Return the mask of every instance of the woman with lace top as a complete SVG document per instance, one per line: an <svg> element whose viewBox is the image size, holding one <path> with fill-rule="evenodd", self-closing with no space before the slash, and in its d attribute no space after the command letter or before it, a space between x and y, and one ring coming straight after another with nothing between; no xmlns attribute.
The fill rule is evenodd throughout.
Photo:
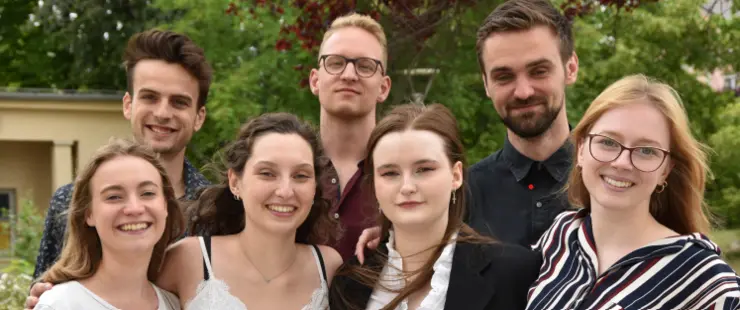
<svg viewBox="0 0 740 310"><path fill-rule="evenodd" d="M399 106L379 122L371 134L368 145L368 156L364 168L379 204L379 216L382 240L377 248L368 252L362 265L354 258L340 268L330 290L331 310L354 309L421 309L426 310L459 309L473 310L488 309L525 309L527 288L536 279L540 265L538 255L526 248L514 245L505 245L481 236L463 222L465 199L463 183L466 178L464 152L459 136L456 120L450 111L442 105L436 104L430 106L410 105Z"/></svg>
<svg viewBox="0 0 740 310"><path fill-rule="evenodd" d="M176 296L161 289L152 283L162 262L166 247L182 234L184 221L172 187L154 152L143 146L130 141L114 139L99 150L77 178L67 219L68 229L60 259L39 278L55 285L42 294L34 309L43 310L95 310L140 309L179 310L180 306Z"/></svg>
<svg viewBox="0 0 740 310"><path fill-rule="evenodd" d="M326 309L329 281L342 261L335 249L315 244L330 244L337 230L336 222L329 216L329 202L322 198L319 185L321 149L319 141L313 129L293 115L285 113L268 113L253 119L242 127L236 140L227 147L223 156L222 183L205 188L198 199L188 208L187 215L190 220L189 231L204 232L204 236L184 238L170 248L157 284L178 295L185 310L223 309L227 310L296 309Z"/></svg>

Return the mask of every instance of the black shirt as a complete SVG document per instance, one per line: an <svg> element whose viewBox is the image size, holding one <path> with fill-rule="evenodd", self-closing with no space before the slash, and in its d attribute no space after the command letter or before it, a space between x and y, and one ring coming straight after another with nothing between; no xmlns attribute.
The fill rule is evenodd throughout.
<svg viewBox="0 0 740 310"><path fill-rule="evenodd" d="M503 242L517 244L528 247L536 242L539 238L551 225L556 215L569 208L566 195L562 190L567 181L572 161L573 145L567 141L556 152L543 162L537 162L525 156L515 149L507 137L503 148L470 167L467 185L468 191L467 201L468 213L467 223L481 234L491 236Z"/></svg>

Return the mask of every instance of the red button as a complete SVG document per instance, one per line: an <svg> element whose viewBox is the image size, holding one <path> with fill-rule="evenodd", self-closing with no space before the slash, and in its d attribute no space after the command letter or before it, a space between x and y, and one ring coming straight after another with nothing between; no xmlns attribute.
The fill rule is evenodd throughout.
<svg viewBox="0 0 740 310"><path fill-rule="evenodd" d="M533 184L529 184L528 186L529 190L533 190L534 189L534 185Z"/></svg>

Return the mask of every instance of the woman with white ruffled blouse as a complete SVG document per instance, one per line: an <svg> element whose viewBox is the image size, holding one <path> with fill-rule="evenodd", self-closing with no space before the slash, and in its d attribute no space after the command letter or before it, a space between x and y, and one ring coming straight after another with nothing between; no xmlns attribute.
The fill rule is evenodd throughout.
<svg viewBox="0 0 740 310"><path fill-rule="evenodd" d="M440 104L430 106L406 105L398 107L378 123L371 135L368 145L368 156L364 168L379 204L379 216L382 240L377 249L368 252L362 265L354 258L343 265L337 272L330 289L330 306L331 310L352 309L435 309L523 309L526 305L527 289L537 276L540 264L536 254L522 247L501 244L479 235L462 221L465 206L463 183L465 172L463 151L455 118L449 110Z"/></svg>

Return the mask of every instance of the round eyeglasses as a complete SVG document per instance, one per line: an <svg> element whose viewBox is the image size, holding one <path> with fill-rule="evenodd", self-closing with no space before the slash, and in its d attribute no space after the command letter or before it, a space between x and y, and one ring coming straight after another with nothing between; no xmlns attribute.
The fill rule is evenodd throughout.
<svg viewBox="0 0 740 310"><path fill-rule="evenodd" d="M366 57L352 58L345 57L341 55L328 54L320 56L319 61L323 61L324 67L327 72L334 75L339 75L343 73L348 63L352 63L354 65L355 73L359 76L365 78L372 77L380 66L381 74L384 74L384 70L381 61L371 58Z"/></svg>
<svg viewBox="0 0 740 310"><path fill-rule="evenodd" d="M661 148L648 146L627 147L613 139L604 135L596 134L587 134L590 140L589 145L589 151L592 157L598 161L603 162L611 162L615 160L621 155L624 150L628 150L630 157L630 161L635 168L643 172L652 172L658 169L663 163L670 152Z"/></svg>

